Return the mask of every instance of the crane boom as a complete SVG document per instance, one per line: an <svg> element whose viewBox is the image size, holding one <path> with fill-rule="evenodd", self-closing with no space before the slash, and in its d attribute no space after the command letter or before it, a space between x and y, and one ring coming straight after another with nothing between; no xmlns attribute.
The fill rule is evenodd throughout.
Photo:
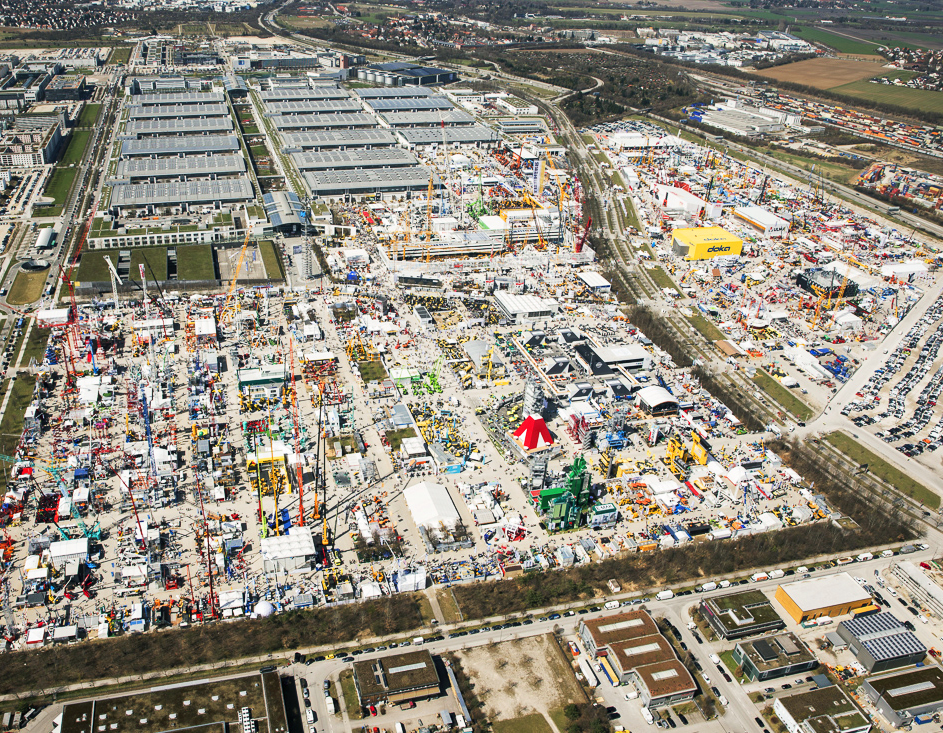
<svg viewBox="0 0 943 733"><path fill-rule="evenodd" d="M245 258L252 232L252 228L250 224L247 228L246 236L241 248L237 264L232 276L231 282L221 314L220 321L223 324L229 323L235 314L235 308L230 305Z"/></svg>

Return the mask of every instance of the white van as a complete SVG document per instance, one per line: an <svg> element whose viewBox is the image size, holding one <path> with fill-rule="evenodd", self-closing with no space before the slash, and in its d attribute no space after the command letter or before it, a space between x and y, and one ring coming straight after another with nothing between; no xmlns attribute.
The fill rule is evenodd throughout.
<svg viewBox="0 0 943 733"><path fill-rule="evenodd" d="M396 722L395 727L396 733L406 733L406 730L402 722Z"/></svg>
<svg viewBox="0 0 943 733"><path fill-rule="evenodd" d="M421 637L416 637L412 639L412 645L416 646L418 645L422 645L424 642L424 638L420 636Z"/></svg>
<svg viewBox="0 0 943 733"><path fill-rule="evenodd" d="M614 600L606 603L604 607L609 610L613 610L620 607L619 601Z"/></svg>
<svg viewBox="0 0 943 733"><path fill-rule="evenodd" d="M649 725L654 724L654 719L651 713L648 708L642 707L641 711L644 718Z"/></svg>

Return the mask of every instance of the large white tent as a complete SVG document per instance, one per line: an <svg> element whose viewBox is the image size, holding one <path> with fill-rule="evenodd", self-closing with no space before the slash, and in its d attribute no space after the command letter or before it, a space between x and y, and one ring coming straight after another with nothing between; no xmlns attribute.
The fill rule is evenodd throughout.
<svg viewBox="0 0 943 733"><path fill-rule="evenodd" d="M430 482L423 482L405 489L404 494L407 504L417 526L429 528L438 528L441 524L452 529L460 522L460 516L445 486Z"/></svg>

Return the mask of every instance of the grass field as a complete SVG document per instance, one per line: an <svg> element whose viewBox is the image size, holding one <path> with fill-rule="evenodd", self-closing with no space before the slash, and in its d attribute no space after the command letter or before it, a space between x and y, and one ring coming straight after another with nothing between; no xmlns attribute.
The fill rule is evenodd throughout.
<svg viewBox="0 0 943 733"><path fill-rule="evenodd" d="M131 51L131 47L115 47L110 56L108 62L111 64L127 64L130 58Z"/></svg>
<svg viewBox="0 0 943 733"><path fill-rule="evenodd" d="M416 436L414 428L408 427L395 430L387 431L385 434L386 438L389 442L391 450L395 452L398 451L402 444L403 439Z"/></svg>
<svg viewBox="0 0 943 733"><path fill-rule="evenodd" d="M794 395L793 391L786 387L762 369L758 369L753 379L754 383L764 392L765 392L777 403L787 410L801 421L807 420L814 414L812 408Z"/></svg>
<svg viewBox="0 0 943 733"><path fill-rule="evenodd" d="M178 273L177 280L215 280L215 269L212 245L206 244L199 245L184 245L176 247Z"/></svg>
<svg viewBox="0 0 943 733"><path fill-rule="evenodd" d="M72 186L78 171L77 169L68 167L62 168L56 167L48 181L43 195L54 198L54 207L60 209L64 205L69 192ZM42 209L42 215L53 215L49 208Z"/></svg>
<svg viewBox="0 0 943 733"><path fill-rule="evenodd" d="M164 282L167 278L167 265L166 246L131 247L131 264L130 269L132 279L139 282L138 265L146 262L145 269L148 280L157 279ZM110 274L104 259L105 254L110 256L113 264L117 265L119 249L109 250L87 250L82 253L76 278L80 282L110 282ZM183 278L178 267L178 277Z"/></svg>
<svg viewBox="0 0 943 733"><path fill-rule="evenodd" d="M83 157L91 134L91 130L75 130L70 137L69 143L62 156L59 165L64 166L68 166L80 163Z"/></svg>
<svg viewBox="0 0 943 733"><path fill-rule="evenodd" d="M350 669L345 669L340 676L340 682L348 715L351 719L358 720L362 718L362 711L360 707L355 684L353 677L353 671Z"/></svg>
<svg viewBox="0 0 943 733"><path fill-rule="evenodd" d="M12 305L26 305L32 303L41 297L46 279L49 273L47 269L39 272L32 272L20 271L16 276L7 296L7 302Z"/></svg>
<svg viewBox="0 0 943 733"><path fill-rule="evenodd" d="M492 730L496 733L553 733L553 730L547 722L543 715L539 713L534 713L509 720L495 721L492 724Z"/></svg>
<svg viewBox="0 0 943 733"><path fill-rule="evenodd" d="M267 278L275 280L280 279L284 279L284 272L282 266L280 257L271 240L263 240L258 243L259 250L265 267Z"/></svg>
<svg viewBox="0 0 943 733"><path fill-rule="evenodd" d="M94 125L100 112L102 105L97 103L90 103L85 105L77 120L76 125L78 127L90 127Z"/></svg>
<svg viewBox="0 0 943 733"><path fill-rule="evenodd" d="M906 495L935 510L940 507L940 496L875 454L845 433L839 432L834 432L827 435L825 439L832 445L859 465L866 465L869 472L890 484Z"/></svg>
<svg viewBox="0 0 943 733"><path fill-rule="evenodd" d="M672 288L680 293L681 291L665 270L660 265L646 269L647 272L657 286L662 289L667 288Z"/></svg>
<svg viewBox="0 0 943 733"><path fill-rule="evenodd" d="M360 361L358 364L363 382L368 383L374 381L380 381L387 378L387 374L381 361Z"/></svg>
<svg viewBox="0 0 943 733"><path fill-rule="evenodd" d="M888 71L881 68L880 64L874 62L849 59L816 58L756 71L759 75L777 80L802 84L821 89L827 89L884 74Z"/></svg>
<svg viewBox="0 0 943 733"><path fill-rule="evenodd" d="M34 327L31 331L25 346L20 364L22 366L28 366L31 359L35 358L37 362L41 362L44 356L50 333L49 329L38 328Z"/></svg>
<svg viewBox="0 0 943 733"><path fill-rule="evenodd" d="M939 92L871 83L867 81L858 81L832 88L830 91L855 97L875 102L907 107L924 112L943 112L943 95Z"/></svg>
<svg viewBox="0 0 943 733"><path fill-rule="evenodd" d="M878 44L871 43L838 35L817 27L792 27L791 32L807 41L820 43L830 47L840 53L856 55L875 55Z"/></svg>
<svg viewBox="0 0 943 733"><path fill-rule="evenodd" d="M696 314L687 318L694 328L710 342L724 339L724 334L706 318L702 315Z"/></svg>
<svg viewBox="0 0 943 733"><path fill-rule="evenodd" d="M23 430L24 412L31 402L35 383L35 376L27 374L19 374L13 382L12 393L5 412L0 423L0 453L7 455L13 455L19 442ZM2 473L2 485L6 486L8 473L5 469Z"/></svg>

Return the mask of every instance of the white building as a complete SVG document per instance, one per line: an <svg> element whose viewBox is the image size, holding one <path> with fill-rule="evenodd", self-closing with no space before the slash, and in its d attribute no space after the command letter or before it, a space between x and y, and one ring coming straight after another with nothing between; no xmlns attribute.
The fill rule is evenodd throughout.
<svg viewBox="0 0 943 733"><path fill-rule="evenodd" d="M779 238L786 236L789 230L789 222L760 206L747 206L745 207L737 207L734 211L735 216L754 227L765 236Z"/></svg>
<svg viewBox="0 0 943 733"><path fill-rule="evenodd" d="M495 299L499 308L508 321L514 324L521 324L547 320L553 317L558 311L558 305L555 301L547 300L531 295L517 295L505 292L496 292Z"/></svg>
<svg viewBox="0 0 943 733"><path fill-rule="evenodd" d="M460 516L445 486L430 482L422 482L404 490L403 494L416 525L428 529L436 529L443 525L450 529L454 529L460 522Z"/></svg>

